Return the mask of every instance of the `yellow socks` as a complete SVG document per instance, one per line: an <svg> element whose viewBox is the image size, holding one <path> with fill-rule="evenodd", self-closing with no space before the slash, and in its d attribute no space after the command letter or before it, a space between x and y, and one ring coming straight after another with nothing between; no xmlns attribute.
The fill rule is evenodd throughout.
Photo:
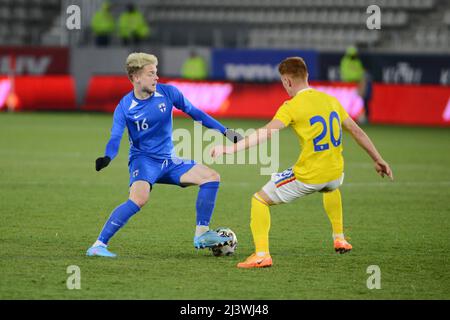
<svg viewBox="0 0 450 320"><path fill-rule="evenodd" d="M270 215L269 205L257 194L253 195L251 205L251 221L250 225L253 236L255 247L255 252L260 255L269 253L269 245ZM334 238L344 238L343 231L343 220L341 195L339 189L333 190L335 191L323 193L323 204L332 226Z"/></svg>
<svg viewBox="0 0 450 320"><path fill-rule="evenodd" d="M337 189L331 192L327 192L323 193L323 202L324 208L328 216L332 226L333 232L333 238L343 238L343 223L342 204L341 195L339 189Z"/></svg>
<svg viewBox="0 0 450 320"><path fill-rule="evenodd" d="M258 194L254 194L252 198L251 207L251 222L250 224L256 250L254 251L259 254L265 253L269 253L269 241L270 219L270 213L269 206Z"/></svg>

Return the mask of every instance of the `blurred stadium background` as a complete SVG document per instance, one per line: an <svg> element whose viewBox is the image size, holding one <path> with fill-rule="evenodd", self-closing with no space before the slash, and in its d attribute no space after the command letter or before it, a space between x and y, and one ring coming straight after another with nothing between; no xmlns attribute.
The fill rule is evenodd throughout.
<svg viewBox="0 0 450 320"><path fill-rule="evenodd" d="M0 0L0 211L3 217L0 235L2 240L0 298L96 298L217 299L380 298L449 298L449 238L450 88L450 1L441 0L109 0L115 23L131 2L142 13L150 33L138 43L123 44L115 27L107 45L98 46L90 23L105 1L97 0ZM353 237L354 253L337 261L330 249L329 228L318 198L306 199L301 205L276 208L284 214L273 215L273 253L278 267L260 274L235 272L234 264L251 252L252 244L248 224L250 195L266 181L255 168L217 166L223 181L214 223L228 226L237 232L241 244L236 257L211 261L209 254L191 254L191 239L196 189L183 190L162 186L153 192L147 215L142 214L118 235L115 246L124 259L111 264L83 259L83 255L113 207L125 198L127 191L127 142L122 141L120 155L108 171L96 176L93 160L102 153L109 134L112 113L119 99L132 88L123 70L125 58L133 51L144 51L158 55L160 81L174 84L198 107L219 118L230 127L253 128L263 124L287 97L278 79L277 65L284 57L298 55L304 57L308 65L312 85L336 96L354 119L360 121L393 166L397 183L378 182L364 154L346 137L347 183L343 188L347 233ZM348 48L356 47L366 71L362 81L342 81L340 63ZM206 62L207 75L198 79L187 79L182 66L194 50ZM83 293L78 295L65 289L66 265L77 264L83 269ZM366 290L366 266L379 263L387 271L380 293ZM282 136L281 167L290 166L299 151L288 147L297 144L294 135ZM381 28L372 30L367 27L368 7L374 4L381 9ZM211 269L208 277L198 277L197 270L209 263ZM175 127L193 128L190 121L177 117ZM181 215L167 215L164 222L158 212L165 212L168 207ZM370 117L364 118L364 103L369 105ZM160 241L170 233L176 241ZM80 13L79 30L76 21L77 7ZM371 90L370 99L365 96L369 83ZM291 228L292 221L299 221L298 228ZM300 241L288 242L300 235ZM180 200L167 203L172 197Z"/></svg>
<svg viewBox="0 0 450 320"><path fill-rule="evenodd" d="M213 96L199 101L199 97L209 91L208 85L184 85L186 95L201 107L217 116L270 117L284 97L279 86L249 86L241 98L239 89L242 83L272 83L278 81L276 66L282 58L291 55L300 55L306 58L310 71L310 78L340 97L347 108L356 119L361 113L363 101L359 100L355 84L342 85L339 67L340 61L349 46L356 46L363 64L374 84L370 105L372 122L435 125L447 126L450 122L449 90L450 76L450 2L443 0L423 0L363 1L349 0L331 1L287 0L273 1L259 0L125 1L109 1L116 28L111 34L109 44L101 47L95 46L95 35L91 27L92 18L102 5L102 0L69 1L51 0L0 0L0 71L2 75L0 87L0 110L73 110L112 111L120 96L131 87L124 75L123 62L129 52L141 50L155 53L160 59L159 74L167 80L182 79L182 65L194 50L206 63L207 75L201 79L219 81ZM129 3L134 3L148 24L149 34L137 44L123 45L117 31L119 15L125 11ZM370 15L366 10L373 3L381 9L381 29L369 30L366 25ZM71 5L77 5L80 10L79 29L71 29L66 25L72 16ZM259 95L258 107L247 104L247 99ZM257 93L277 91L270 100ZM232 84L220 87L223 81Z"/></svg>

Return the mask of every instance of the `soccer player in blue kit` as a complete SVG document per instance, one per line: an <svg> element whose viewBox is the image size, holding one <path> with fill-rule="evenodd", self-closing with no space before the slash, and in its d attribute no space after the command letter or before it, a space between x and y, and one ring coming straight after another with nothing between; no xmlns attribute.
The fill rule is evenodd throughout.
<svg viewBox="0 0 450 320"><path fill-rule="evenodd" d="M125 126L127 128L130 143L129 162L130 186L129 199L114 209L104 226L97 240L87 251L87 256L117 257L106 248L110 239L135 214L147 203L151 190L155 183L172 184L182 186L199 185L199 191L196 204L196 227L194 239L194 247L198 249L207 248L223 245L231 240L209 229L209 224L214 208L220 180L219 174L205 165L199 164L192 160L183 160L174 156L172 137L172 110L174 106L190 116L196 121L200 121L205 127L217 130L235 143L243 138L234 131L225 127L220 123L202 111L193 106L176 87L158 83L157 68L158 61L156 56L144 53L132 53L127 57L126 66L128 76L133 85L133 90L123 97L116 108L114 114L110 140L107 144L104 156L96 159L96 170L99 171L104 168L116 157Z"/></svg>

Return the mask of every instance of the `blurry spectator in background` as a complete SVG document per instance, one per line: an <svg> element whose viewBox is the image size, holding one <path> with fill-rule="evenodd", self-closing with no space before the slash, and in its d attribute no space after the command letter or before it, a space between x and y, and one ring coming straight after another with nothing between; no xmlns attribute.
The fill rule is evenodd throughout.
<svg viewBox="0 0 450 320"><path fill-rule="evenodd" d="M127 10L120 15L119 20L119 28L118 32L123 44L127 45L131 43L138 45L143 40L147 38L150 34L150 30L146 20L142 13L135 7L135 5L131 3L127 5Z"/></svg>
<svg viewBox="0 0 450 320"><path fill-rule="evenodd" d="M345 54L341 60L340 65L340 70L341 80L345 82L354 82L358 84L358 93L361 97L363 99L365 112L364 116L359 119L359 122L366 123L369 121L369 104L372 94L372 83L370 74L366 71L364 67L362 62L359 57L357 48L353 46L347 47L347 49Z"/></svg>
<svg viewBox="0 0 450 320"><path fill-rule="evenodd" d="M110 42L111 35L112 35L115 29L115 25L114 18L110 12L111 7L110 3L107 1L102 4L100 9L95 13L91 21L91 28L95 35L95 39L96 45L101 46L108 46Z"/></svg>
<svg viewBox="0 0 450 320"><path fill-rule="evenodd" d="M182 67L181 73L183 78L187 79L196 80L205 80L208 76L208 68L207 64L205 60L202 56L198 55L196 51L192 50L188 59L187 58Z"/></svg>

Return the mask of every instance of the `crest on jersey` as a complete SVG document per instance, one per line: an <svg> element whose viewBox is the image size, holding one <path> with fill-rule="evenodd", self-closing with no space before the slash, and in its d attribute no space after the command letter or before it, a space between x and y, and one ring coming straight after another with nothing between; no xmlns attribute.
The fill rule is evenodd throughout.
<svg viewBox="0 0 450 320"><path fill-rule="evenodd" d="M158 106L158 107L161 112L165 112L166 111L166 107L165 103L160 103Z"/></svg>

